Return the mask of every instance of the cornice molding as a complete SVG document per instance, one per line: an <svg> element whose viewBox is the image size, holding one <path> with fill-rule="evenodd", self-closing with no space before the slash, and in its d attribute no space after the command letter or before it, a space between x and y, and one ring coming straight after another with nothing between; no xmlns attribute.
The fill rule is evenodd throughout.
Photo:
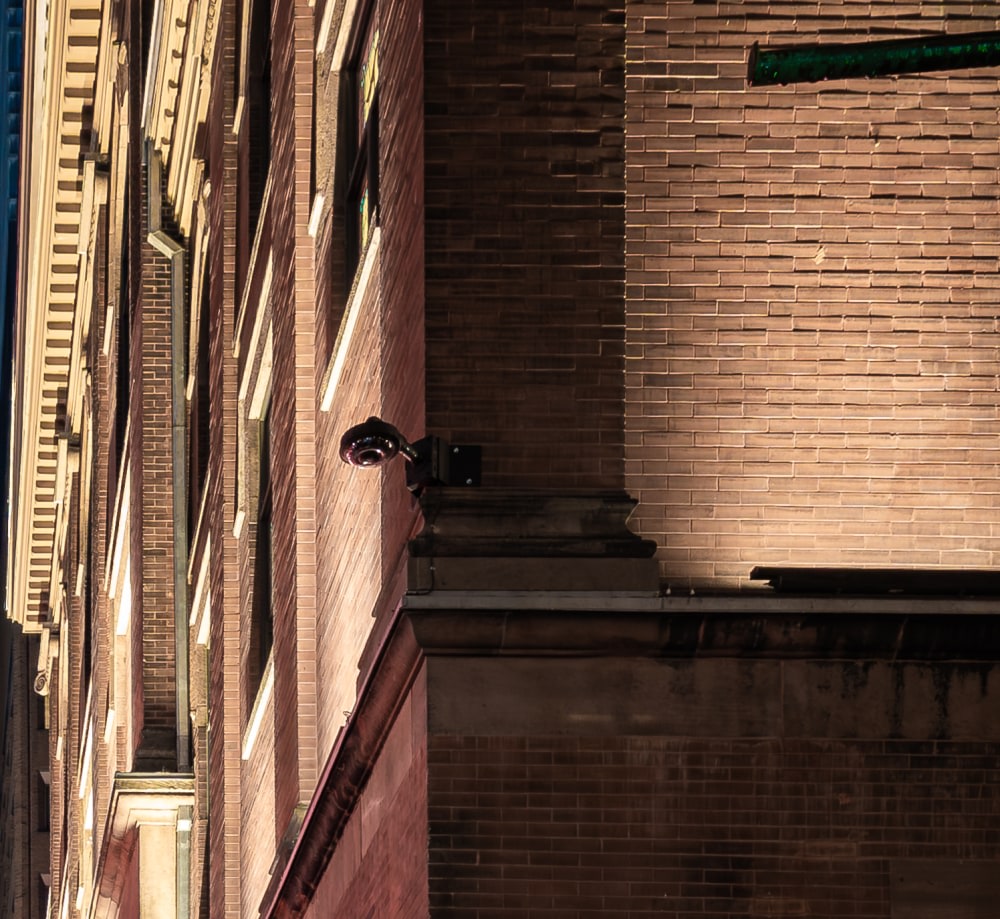
<svg viewBox="0 0 1000 919"><path fill-rule="evenodd" d="M158 9L160 14L154 25L154 48L147 77L148 87L144 116L145 133L161 156L166 177L166 195L172 203L180 232L186 237L191 236L196 217L199 192L204 176L204 163L201 149L210 93L210 74L217 31L218 3L205 0L161 0Z"/></svg>
<svg viewBox="0 0 1000 919"><path fill-rule="evenodd" d="M26 98L22 161L25 165L20 224L23 270L15 312L15 380L13 425L22 435L12 454L11 567L8 573L9 615L29 632L38 632L48 617L57 519L59 437L69 429L66 410L76 313L78 308L80 263L79 243L82 197L81 155L90 141L89 113L93 107L101 12L100 0L56 0L44 7L27 9Z"/></svg>

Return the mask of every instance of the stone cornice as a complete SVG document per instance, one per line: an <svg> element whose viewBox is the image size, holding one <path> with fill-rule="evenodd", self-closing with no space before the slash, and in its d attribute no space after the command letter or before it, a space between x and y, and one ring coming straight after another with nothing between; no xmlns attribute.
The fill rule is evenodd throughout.
<svg viewBox="0 0 1000 919"><path fill-rule="evenodd" d="M179 229L184 236L191 236L197 215L197 202L204 173L202 145L209 98L211 62L213 58L218 16L217 3L209 0L161 0L159 20L153 24L155 36L147 76L148 86L144 109L144 131L163 159L168 199L172 202Z"/></svg>
<svg viewBox="0 0 1000 919"><path fill-rule="evenodd" d="M81 155L90 139L89 113L93 104L100 21L100 0L55 0L46 7L26 9L25 104L23 139L20 233L22 258L15 317L15 381L13 428L21 434L12 452L11 565L8 575L9 615L29 632L37 632L48 617L53 564L58 564L56 548L57 504L65 484L56 480L60 471L59 442L70 431L66 410L77 303L81 294L79 245L82 195Z"/></svg>

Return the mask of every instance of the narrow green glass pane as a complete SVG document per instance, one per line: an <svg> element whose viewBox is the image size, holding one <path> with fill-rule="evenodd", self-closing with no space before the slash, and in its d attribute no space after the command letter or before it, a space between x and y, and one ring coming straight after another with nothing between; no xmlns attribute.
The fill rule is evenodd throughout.
<svg viewBox="0 0 1000 919"><path fill-rule="evenodd" d="M748 84L757 86L865 77L994 66L1000 65L1000 31L962 35L945 35L841 44L821 45L809 44L780 49L763 49L755 42L749 58Z"/></svg>

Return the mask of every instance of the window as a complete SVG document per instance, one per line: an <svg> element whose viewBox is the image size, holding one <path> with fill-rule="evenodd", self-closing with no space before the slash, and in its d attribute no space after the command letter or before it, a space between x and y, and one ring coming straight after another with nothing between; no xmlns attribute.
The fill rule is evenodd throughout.
<svg viewBox="0 0 1000 919"><path fill-rule="evenodd" d="M358 47L351 70L348 98L350 107L350 147L352 162L347 191L349 277L353 277L373 231L378 222L378 119L379 34L376 13L372 11L361 33L362 39Z"/></svg>
<svg viewBox="0 0 1000 919"><path fill-rule="evenodd" d="M209 357L210 275L206 268L203 273L200 304L197 316L197 328L195 338L195 351L192 393L189 406L189 505L188 509L189 533L194 534L197 524L208 473L208 461L210 445Z"/></svg>
<svg viewBox="0 0 1000 919"><path fill-rule="evenodd" d="M259 220L270 163L271 145L271 43L270 39L271 17L271 6L267 0L251 0L250 27L247 50L246 73L246 100L248 124L248 215L251 243Z"/></svg>
<svg viewBox="0 0 1000 919"><path fill-rule="evenodd" d="M256 522L256 543L254 561L254 582L252 600L250 644L248 662L250 698L251 705L256 696L264 674L273 643L273 618L272 595L273 570L271 457L270 446L270 406L264 409L258 424L258 488Z"/></svg>
<svg viewBox="0 0 1000 919"><path fill-rule="evenodd" d="M239 294L246 282L253 248L263 210L271 157L271 3L267 0L244 0L237 4L239 53L238 94L240 107L237 188L237 310L241 301Z"/></svg>
<svg viewBox="0 0 1000 919"><path fill-rule="evenodd" d="M111 485L110 492L113 503L119 467L125 446L125 437L128 423L131 379L130 371L131 331L131 290L130 261L132 256L128 185L126 191L123 204L122 246L116 323L117 327L115 386L116 392L114 430L114 454L110 464Z"/></svg>
<svg viewBox="0 0 1000 919"><path fill-rule="evenodd" d="M50 786L47 774L38 773L37 778L37 819L36 830L47 833L50 829L50 815L51 811L50 800Z"/></svg>

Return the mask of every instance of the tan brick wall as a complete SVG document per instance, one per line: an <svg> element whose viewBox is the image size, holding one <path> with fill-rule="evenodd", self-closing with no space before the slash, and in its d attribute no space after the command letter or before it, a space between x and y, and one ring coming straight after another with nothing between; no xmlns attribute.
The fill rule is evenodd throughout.
<svg viewBox="0 0 1000 919"><path fill-rule="evenodd" d="M995 70L747 89L745 60L751 43L832 42L891 35L996 29L999 20L966 3L925 4L719 4L668 3L628 5L627 488L641 501L635 521L643 534L659 540L662 575L671 583L739 587L754 564L991 567L1000 561L998 479L1000 418L997 303L998 78Z"/></svg>

